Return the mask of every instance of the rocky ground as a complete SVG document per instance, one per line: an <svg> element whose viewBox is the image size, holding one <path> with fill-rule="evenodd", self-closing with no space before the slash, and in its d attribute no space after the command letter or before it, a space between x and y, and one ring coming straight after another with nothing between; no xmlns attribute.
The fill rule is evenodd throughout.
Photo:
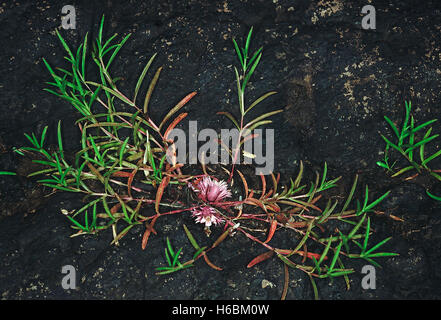
<svg viewBox="0 0 441 320"><path fill-rule="evenodd" d="M282 107L286 111L273 118L276 131L276 170L287 176L295 176L301 159L311 172L320 169L326 160L331 176L342 176L341 191L348 192L356 173L361 183L369 185L373 197L392 191L380 207L386 214L372 217L378 239L394 237L386 246L389 251L399 252L400 256L381 260L382 269L377 269L377 289L363 291L361 284L363 262L350 264L357 271L351 278L351 287L348 291L343 280L318 282L320 298L326 299L441 299L441 204L427 197L425 188L441 195L441 183L430 180L392 178L376 165L385 146L379 133L390 134L383 119L384 114L400 123L404 113L404 100L411 100L417 122L441 117L441 7L438 1L378 1L308 0L140 1L70 1L76 10L76 30L61 30L68 43L75 47L87 32L94 38L102 13L106 18L106 33L133 34L113 67L113 74L120 74L125 80L120 89L131 91L145 63L154 52L159 53L155 64L164 66L152 104L160 116L190 91L199 92L187 106L191 119L200 121L210 128L229 128L231 124L214 113L221 110L237 111L233 65L237 65L231 39L245 37L250 27L254 27L253 44L264 47L262 61L251 83L250 100L274 89L279 93L255 109L257 113ZM80 207L81 199L71 193L48 196L49 192L23 176L29 167L11 149L26 144L23 132L40 132L46 124L53 133L60 118L63 122L63 132L67 150L75 150L79 136L73 123L78 118L71 106L42 90L50 79L42 61L43 56L53 65L64 65L63 50L53 30L60 28L62 4L54 1L6 1L0 5L0 169L18 172L18 176L0 176L0 292L3 299L280 299L283 287L283 265L274 259L247 270L246 263L263 251L240 235L227 241L209 256L224 271L215 271L201 261L193 268L167 276L156 276L153 269L164 262L163 249L168 235L176 246L189 246L181 225L190 221L186 216L170 216L157 223L158 236L152 237L145 252L140 249L141 227L128 234L118 247L110 246L111 234L70 238L71 228L59 208L72 209ZM310 299L314 296L308 278L298 271L291 271L287 299ZM78 271L77 290L65 290L61 287L62 265L73 265ZM372 2L376 10L376 30L363 30L361 8ZM431 144L433 151L441 147L439 139ZM434 132L441 133L440 123L435 123ZM263 279L274 284L262 288ZM196 234L201 227L195 225L190 228ZM391 219L390 215L402 218L402 222ZM48 143L57 144L54 134Z"/></svg>

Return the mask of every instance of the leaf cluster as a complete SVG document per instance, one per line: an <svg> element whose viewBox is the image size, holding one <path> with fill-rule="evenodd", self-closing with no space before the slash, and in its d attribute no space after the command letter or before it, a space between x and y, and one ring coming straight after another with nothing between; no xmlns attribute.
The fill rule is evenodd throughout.
<svg viewBox="0 0 441 320"><path fill-rule="evenodd" d="M437 119L432 119L421 124L417 124L411 112L411 102L405 101L405 114L402 126L399 128L388 116L383 117L392 130L394 135L394 140L390 139L383 135L381 135L386 144L383 161L377 161L377 165L385 169L390 173L392 177L397 177L407 172L416 170L416 173L406 179L412 179L424 172L428 174L437 180L441 182L441 170L437 169L431 169L428 163L441 156L441 150L439 150L429 156L426 155L425 147L435 139L439 137L439 134L432 134L432 129L431 125L437 121ZM390 160L391 150L402 157L409 164L401 169L396 167L397 161ZM439 201L441 198L432 194L427 190L427 194L432 198ZM423 133L418 137L421 132Z"/></svg>

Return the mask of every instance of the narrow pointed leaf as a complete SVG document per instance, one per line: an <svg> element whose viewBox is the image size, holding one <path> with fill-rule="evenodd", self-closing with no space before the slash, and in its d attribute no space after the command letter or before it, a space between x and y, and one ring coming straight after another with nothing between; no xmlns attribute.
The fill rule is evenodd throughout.
<svg viewBox="0 0 441 320"><path fill-rule="evenodd" d="M168 136L173 129L189 114L187 113L180 113L169 126L165 132L164 135L164 139L167 140Z"/></svg>
<svg viewBox="0 0 441 320"><path fill-rule="evenodd" d="M232 121L235 126L239 129L240 129L239 125L237 121L231 113L227 112L217 112L218 115L223 115L227 117L228 119Z"/></svg>
<svg viewBox="0 0 441 320"><path fill-rule="evenodd" d="M176 106L171 109L165 117L164 117L159 126L159 129L163 128L162 127L172 115L178 111L190 100L198 93L196 92L192 92L182 99Z"/></svg>
<svg viewBox="0 0 441 320"><path fill-rule="evenodd" d="M155 202L155 210L158 215L159 213L159 207L163 194L164 191L168 184L170 180L170 176L165 176L162 180L157 190Z"/></svg>
<svg viewBox="0 0 441 320"><path fill-rule="evenodd" d="M162 67L161 67L159 68L158 68L152 80L146 93L146 95L144 100L143 111L145 115L148 115L148 106L155 86L159 78Z"/></svg>
<svg viewBox="0 0 441 320"><path fill-rule="evenodd" d="M272 91L263 95L257 99L249 106L245 112L245 114L258 104L264 100L268 97L272 95L277 93L276 91Z"/></svg>
<svg viewBox="0 0 441 320"><path fill-rule="evenodd" d="M277 228L277 219L276 221L275 219L271 221L271 223L267 239L263 242L266 243L267 243L272 239Z"/></svg>
<svg viewBox="0 0 441 320"><path fill-rule="evenodd" d="M139 90L146 75L148 71L150 66L155 58L157 54L155 53L149 60L143 70L137 82L135 89L133 101L136 103L136 98L138 94Z"/></svg>
<svg viewBox="0 0 441 320"><path fill-rule="evenodd" d="M247 268L250 268L257 264L270 258L274 255L274 251L268 251L256 257L252 260L251 260L247 266Z"/></svg>
<svg viewBox="0 0 441 320"><path fill-rule="evenodd" d="M281 112L283 112L283 109L279 109L271 112L266 113L256 118L248 123L245 127L245 128L249 128L251 126L255 123L260 121L268 117L272 116Z"/></svg>

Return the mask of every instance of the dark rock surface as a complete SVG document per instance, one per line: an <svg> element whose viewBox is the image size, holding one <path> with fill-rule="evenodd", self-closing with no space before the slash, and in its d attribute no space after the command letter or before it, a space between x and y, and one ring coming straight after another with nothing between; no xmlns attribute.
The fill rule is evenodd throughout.
<svg viewBox="0 0 441 320"><path fill-rule="evenodd" d="M408 182L388 177L376 164L385 146L378 132L388 132L382 115L401 121L404 111L404 100L412 100L414 117L419 121L441 118L441 6L439 1L375 1L377 30L363 30L361 8L369 2L334 0L308 1L269 0L179 1L70 1L76 9L76 30L61 31L67 42L75 48L87 32L95 37L101 15L105 14L107 35L133 33L113 67L113 74L122 76L121 91L132 91L143 67L152 54L158 52L156 66L164 65L152 103L158 119L190 91L199 92L187 107L190 119L199 120L208 128L224 128L230 124L214 113L221 110L235 112L237 108L233 66L236 61L231 39L243 37L254 26L253 44L264 47L262 61L252 80L248 97L251 101L268 91L275 90L279 93L256 108L256 114L284 107L286 112L273 117L276 133L276 169L284 175L295 176L301 159L312 170L319 170L327 162L331 176L343 175L342 190L349 190L355 173L377 197L389 189L393 192L380 207L387 214L371 218L379 240L393 236L385 249L401 253L398 257L381 260L382 269L377 269L377 290L362 290L361 284L363 261L350 265L357 271L351 278L351 289L347 290L343 279L337 279L331 286L328 280L318 282L320 297L326 299L441 299L441 205L426 196L425 187L441 194L440 184L416 181ZM283 265L275 259L247 270L246 263L263 251L241 235L224 242L209 258L224 271L214 271L201 261L193 268L167 276L156 276L154 268L162 264L166 236L171 237L175 246L190 248L181 224L187 224L194 234L200 234L200 225L193 225L189 216L169 216L157 222L158 236L152 237L145 252L140 247L142 228L134 228L117 246L110 246L111 234L107 232L92 236L70 238L71 228L59 209L77 209L81 199L73 195L59 194L50 196L20 174L16 177L0 176L0 291L2 299L279 299L283 288ZM0 5L0 169L25 173L29 165L13 153L12 149L26 144L23 132L40 132L47 124L52 133L61 118L67 150L75 150L79 136L73 124L77 117L71 106L42 90L50 79L41 58L57 66L64 64L62 48L54 32L60 25L62 3L54 1L6 1ZM311 299L313 295L309 279L298 271L291 271L287 299ZM73 265L78 271L77 290L62 290L62 265ZM48 144L56 144L56 135L48 135ZM402 218L404 223L388 218L390 214ZM262 288L263 279L275 285ZM432 146L435 150L441 147L439 138ZM439 123L434 125L434 131L441 132ZM184 255L189 258L193 251L184 251Z"/></svg>

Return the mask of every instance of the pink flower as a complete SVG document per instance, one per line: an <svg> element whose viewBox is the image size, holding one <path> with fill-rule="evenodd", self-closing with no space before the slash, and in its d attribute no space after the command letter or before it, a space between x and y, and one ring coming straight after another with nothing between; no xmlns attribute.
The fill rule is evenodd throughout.
<svg viewBox="0 0 441 320"><path fill-rule="evenodd" d="M203 201L207 203L215 203L222 202L226 198L231 197L231 193L228 189L227 183L223 181L217 181L213 179L208 176L205 176L201 179L197 180L193 183L188 183L188 187L198 194L198 198ZM208 236L210 232L209 228L212 225L216 225L224 221L223 219L219 217L219 216L214 208L206 205L193 209L192 210L192 215L195 219L197 223L201 223L205 224L205 230Z"/></svg>
<svg viewBox="0 0 441 320"><path fill-rule="evenodd" d="M223 181L218 181L214 180L207 176L206 176L192 189L198 193L198 198L206 202L219 202L226 198L231 197L231 192L228 190L227 183Z"/></svg>
<svg viewBox="0 0 441 320"><path fill-rule="evenodd" d="M216 225L220 223L224 220L216 216L216 212L213 208L208 206L205 206L200 208L194 209L192 211L192 216L196 218L197 219L195 219L197 223L204 223L206 227L210 228L211 224Z"/></svg>

